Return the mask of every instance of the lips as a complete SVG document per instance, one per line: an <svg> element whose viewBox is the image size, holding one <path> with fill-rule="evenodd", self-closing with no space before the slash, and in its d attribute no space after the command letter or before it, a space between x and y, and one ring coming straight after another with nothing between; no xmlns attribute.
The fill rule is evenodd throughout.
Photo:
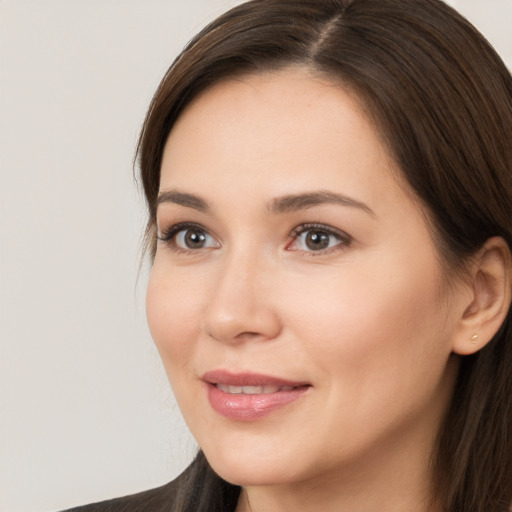
<svg viewBox="0 0 512 512"><path fill-rule="evenodd" d="M306 382L292 381L265 375L251 373L235 374L222 370L217 370L204 374L202 379L206 384L209 402L216 412L229 419L241 421L254 421L263 417L296 401L309 391L311 385Z"/></svg>

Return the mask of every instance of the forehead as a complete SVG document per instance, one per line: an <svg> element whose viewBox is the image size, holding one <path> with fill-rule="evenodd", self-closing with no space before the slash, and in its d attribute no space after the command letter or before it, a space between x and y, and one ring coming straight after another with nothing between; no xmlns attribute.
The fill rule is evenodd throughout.
<svg viewBox="0 0 512 512"><path fill-rule="evenodd" d="M267 196L299 192L303 189L328 189L334 187L340 192L364 196L366 201L378 202L384 182L388 187L398 188L396 166L355 95L335 81L299 68L292 68L279 71L226 80L205 91L186 108L174 125L165 147L161 172L161 190L176 187L205 191L221 186L223 192L233 190L252 196L257 189Z"/></svg>

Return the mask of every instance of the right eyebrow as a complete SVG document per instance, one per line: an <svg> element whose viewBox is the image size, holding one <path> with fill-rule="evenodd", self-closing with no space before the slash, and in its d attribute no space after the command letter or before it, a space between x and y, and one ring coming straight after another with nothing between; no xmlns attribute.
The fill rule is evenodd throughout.
<svg viewBox="0 0 512 512"><path fill-rule="evenodd" d="M175 189L171 189L159 193L158 197L156 202L157 206L164 203L171 203L198 210L204 212L210 210L208 203L203 199L198 196L189 193L181 192Z"/></svg>

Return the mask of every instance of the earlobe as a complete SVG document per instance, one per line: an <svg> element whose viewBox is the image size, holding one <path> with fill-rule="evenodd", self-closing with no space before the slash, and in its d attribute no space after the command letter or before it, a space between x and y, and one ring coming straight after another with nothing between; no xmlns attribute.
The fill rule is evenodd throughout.
<svg viewBox="0 0 512 512"><path fill-rule="evenodd" d="M504 240L500 237L493 237L488 240L480 250L471 266L470 273L471 299L465 308L453 342L453 352L463 356L475 353L489 343L504 321L509 310L511 302L512 274L510 249Z"/></svg>

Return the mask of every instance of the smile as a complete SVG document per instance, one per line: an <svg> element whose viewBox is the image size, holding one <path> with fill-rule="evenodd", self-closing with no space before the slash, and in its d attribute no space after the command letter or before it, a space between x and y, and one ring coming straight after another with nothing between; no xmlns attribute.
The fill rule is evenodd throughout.
<svg viewBox="0 0 512 512"><path fill-rule="evenodd" d="M309 383L294 381L252 373L235 374L222 370L217 370L204 374L202 379L206 386L206 390L209 402L213 410L225 418L231 420L248 422L260 419L297 401L309 392L312 387Z"/></svg>

